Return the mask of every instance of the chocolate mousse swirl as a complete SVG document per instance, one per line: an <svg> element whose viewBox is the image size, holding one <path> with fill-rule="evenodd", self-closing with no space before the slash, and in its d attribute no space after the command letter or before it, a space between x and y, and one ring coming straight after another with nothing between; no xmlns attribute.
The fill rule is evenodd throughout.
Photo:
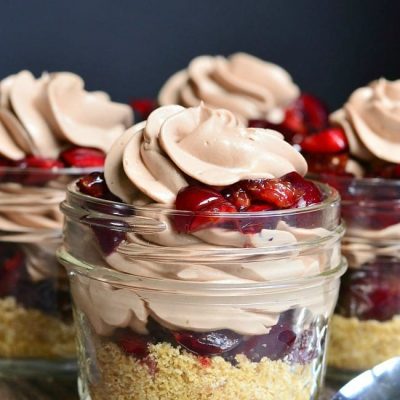
<svg viewBox="0 0 400 400"><path fill-rule="evenodd" d="M178 72L168 79L160 91L158 99L160 105L179 104L188 107L198 106L202 100L209 106L215 108L224 108L230 110L244 120L255 119L266 119L278 123L283 117L282 109L299 96L299 89L293 82L289 74L282 68L275 64L267 62L245 53L237 53L226 58L222 56L201 56L193 59L187 68Z"/></svg>
<svg viewBox="0 0 400 400"><path fill-rule="evenodd" d="M8 77L0 82L0 155L13 160L19 160L30 154L47 158L56 158L62 149L69 144L86 147L94 147L106 152L114 141L133 123L133 112L128 105L112 102L107 94L103 92L89 92L84 89L84 81L77 75L67 72L44 74L37 79L28 71L22 71Z"/></svg>
<svg viewBox="0 0 400 400"><path fill-rule="evenodd" d="M216 186L229 185L244 179L280 177L288 172L296 171L303 176L307 170L307 165L303 157L289 144L283 140L283 136L276 131L251 128L246 128L230 111L212 109L203 105L187 109L176 105L159 107L150 115L147 121L134 126L118 139L107 156L105 166L105 178L111 191L127 203L136 204L140 201L168 204L173 204L179 190L188 185L188 177L207 185Z"/></svg>
<svg viewBox="0 0 400 400"><path fill-rule="evenodd" d="M349 143L351 155L366 161L375 159L375 158L386 161L396 163L400 163L400 80L390 81L383 78L372 82L368 86L356 89L341 109L331 115L331 121L342 126L346 133Z"/></svg>

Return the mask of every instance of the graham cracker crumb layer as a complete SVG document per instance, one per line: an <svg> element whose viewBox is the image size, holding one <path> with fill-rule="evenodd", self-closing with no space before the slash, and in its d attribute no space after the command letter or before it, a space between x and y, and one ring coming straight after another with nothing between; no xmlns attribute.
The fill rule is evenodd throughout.
<svg viewBox="0 0 400 400"><path fill-rule="evenodd" d="M328 356L328 365L340 369L357 371L371 368L376 365L394 356L400 356L400 315L389 321L381 322L374 320L361 321L356 318L346 318L338 315L334 315L331 322L331 326Z"/></svg>
<svg viewBox="0 0 400 400"><path fill-rule="evenodd" d="M145 361L140 361L133 357L125 354L118 346L110 342L96 345L98 374L97 381L89 383L89 389L92 400L225 400L310 400L313 396L314 389L311 365L301 365L291 366L281 361L274 361L264 358L258 363L251 362L243 355L237 356L238 365L234 366L220 357L206 358L198 357L180 348L174 348L168 343L161 343L149 346L149 355Z"/></svg>
<svg viewBox="0 0 400 400"><path fill-rule="evenodd" d="M31 309L27 309L17 304L15 298L11 297L0 299L0 357L9 358L43 358L47 359L64 358L70 358L75 357L75 330L72 323L67 325L62 321L54 317L45 314L38 310Z"/></svg>

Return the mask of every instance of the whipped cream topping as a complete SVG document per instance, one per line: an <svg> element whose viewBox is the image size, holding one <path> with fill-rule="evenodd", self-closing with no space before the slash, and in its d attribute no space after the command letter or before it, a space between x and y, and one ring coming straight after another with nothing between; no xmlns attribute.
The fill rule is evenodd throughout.
<svg viewBox="0 0 400 400"><path fill-rule="evenodd" d="M368 86L360 88L353 92L349 99L342 108L332 114L330 118L332 122L338 124L343 127L348 139L351 154L363 160L371 160L375 158L386 161L396 163L400 163L400 80L390 81L383 78L372 82Z"/></svg>
<svg viewBox="0 0 400 400"><path fill-rule="evenodd" d="M13 160L22 159L25 155L31 154L43 157L57 158L58 154L69 144L80 146L97 148L106 152L114 141L133 123L133 114L131 109L128 105L112 102L107 94L103 92L89 92L84 89L84 81L77 75L68 72L46 73L37 79L28 71L23 71L3 79L0 84L0 155Z"/></svg>
<svg viewBox="0 0 400 400"><path fill-rule="evenodd" d="M296 99L300 93L299 89L293 82L289 74L282 68L275 64L267 62L245 53L236 53L226 58L222 56L200 56L192 60L187 68L178 72L168 79L160 91L158 99L160 105L180 104L186 107L198 106L201 101L214 108L224 108L233 112L243 120L256 119L266 119L278 124L284 117L283 108Z"/></svg>
<svg viewBox="0 0 400 400"><path fill-rule="evenodd" d="M105 178L111 191L125 202L135 204L146 202L154 202L166 204L173 204L179 190L188 185L187 176L207 185L221 186L229 185L244 179L261 178L276 178L295 170L303 176L307 170L307 165L303 157L289 144L283 140L283 136L276 131L254 128L246 128L230 111L212 109L202 104L200 106L186 109L176 105L160 107L151 114L146 122L135 125L119 138L107 155L105 166ZM143 196L136 197L140 191Z"/></svg>

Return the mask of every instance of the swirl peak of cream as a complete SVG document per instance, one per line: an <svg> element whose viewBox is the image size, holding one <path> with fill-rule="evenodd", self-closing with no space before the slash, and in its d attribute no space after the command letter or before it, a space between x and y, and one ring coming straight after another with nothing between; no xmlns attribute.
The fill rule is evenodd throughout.
<svg viewBox="0 0 400 400"><path fill-rule="evenodd" d="M368 86L359 88L353 92L348 100L342 108L332 114L330 118L332 122L341 125L346 133L348 139L351 154L359 158L367 161L376 158L386 161L396 163L400 163L400 80L390 81L383 78L372 82Z"/></svg>
<svg viewBox="0 0 400 400"><path fill-rule="evenodd" d="M277 123L281 122L284 115L282 109L297 98L300 93L299 88L295 85L287 71L275 64L267 62L246 53L236 53L226 58L222 56L200 56L193 59L187 68L178 72L171 76L160 90L158 100L160 105L179 104L188 107L198 106L202 100L209 106L215 108L226 108L245 120L254 119L267 119Z"/></svg>
<svg viewBox="0 0 400 400"><path fill-rule="evenodd" d="M121 136L113 146L107 156L105 166L105 178L111 191L125 202L138 204L138 192L145 195L148 202L154 201L158 203L173 204L179 190L188 185L187 176L207 185L216 186L230 185L244 179L276 178L295 170L303 176L307 170L307 165L302 155L283 139L281 134L272 130L247 128L229 111L221 109L217 110L202 106L187 108L176 105L160 107L151 114L147 121L135 125Z"/></svg>
<svg viewBox="0 0 400 400"><path fill-rule="evenodd" d="M45 73L37 79L28 71L22 71L3 79L0 83L0 139L1 143L0 154L12 160L22 159L28 154L44 157L56 158L66 144L97 148L106 152L114 141L133 123L133 114L131 109L128 105L112 102L107 94L103 92L89 92L84 89L84 81L79 76L69 72Z"/></svg>

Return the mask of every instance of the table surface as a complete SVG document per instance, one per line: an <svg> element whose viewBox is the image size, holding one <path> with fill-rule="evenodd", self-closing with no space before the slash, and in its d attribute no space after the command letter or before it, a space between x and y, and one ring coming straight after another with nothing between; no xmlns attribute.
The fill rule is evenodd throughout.
<svg viewBox="0 0 400 400"><path fill-rule="evenodd" d="M8 377L0 377L0 399L3 400L78 400L78 397L76 387L76 381L73 377L67 378L50 378L37 380L33 379L29 379ZM334 392L331 385L326 390L324 395L319 400L329 400Z"/></svg>

